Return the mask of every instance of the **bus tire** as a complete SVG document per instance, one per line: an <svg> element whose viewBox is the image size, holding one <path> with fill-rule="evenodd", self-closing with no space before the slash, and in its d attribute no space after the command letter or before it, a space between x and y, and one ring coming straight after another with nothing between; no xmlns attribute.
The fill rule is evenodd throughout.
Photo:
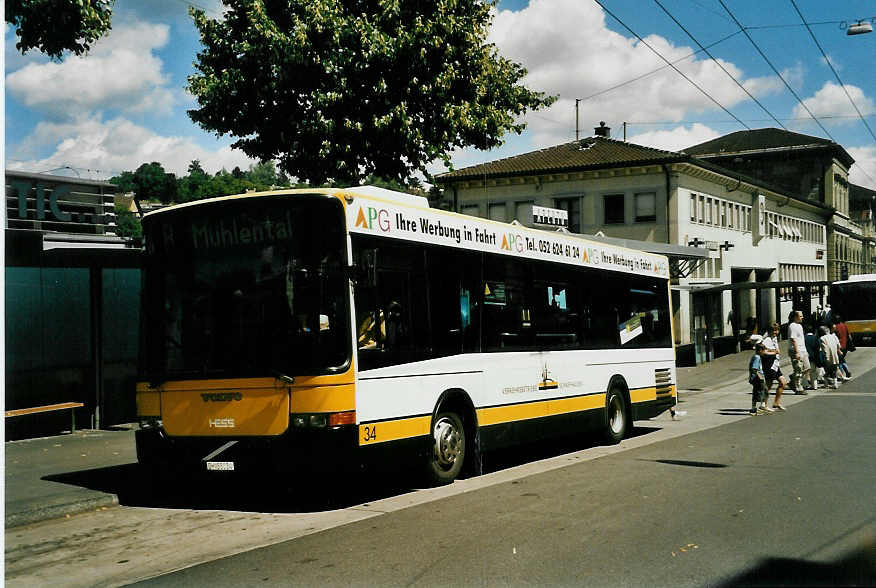
<svg viewBox="0 0 876 588"><path fill-rule="evenodd" d="M613 445L619 443L627 434L631 424L630 415L623 392L618 385L611 385L606 395L605 418L604 439L607 444Z"/></svg>
<svg viewBox="0 0 876 588"><path fill-rule="evenodd" d="M432 485L445 485L451 483L459 476L466 458L466 433L462 419L454 412L438 412L433 422L431 435L432 445L426 464L427 481Z"/></svg>

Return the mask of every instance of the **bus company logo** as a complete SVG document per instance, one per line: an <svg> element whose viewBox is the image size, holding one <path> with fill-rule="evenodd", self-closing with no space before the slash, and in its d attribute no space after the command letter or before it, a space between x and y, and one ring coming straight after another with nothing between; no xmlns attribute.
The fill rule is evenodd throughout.
<svg viewBox="0 0 876 588"><path fill-rule="evenodd" d="M525 248L525 243L523 237L518 234L506 234L502 236L501 250L516 251L519 253L523 252Z"/></svg>
<svg viewBox="0 0 876 588"><path fill-rule="evenodd" d="M385 209L377 209L370 207L360 207L355 222L355 227L371 230L377 229L383 232L389 232L391 228L391 222L389 216L389 212Z"/></svg>
<svg viewBox="0 0 876 588"><path fill-rule="evenodd" d="M590 265L599 265L600 261L600 251L595 248L582 248L582 263Z"/></svg>
<svg viewBox="0 0 876 588"><path fill-rule="evenodd" d="M230 392L226 393L201 393L202 400L206 403L211 402L220 402L241 401L243 397L240 392Z"/></svg>
<svg viewBox="0 0 876 588"><path fill-rule="evenodd" d="M550 373L548 369L547 364L544 364L542 372L542 381L538 385L539 392L540 391L557 389L559 386L558 382L550 378Z"/></svg>
<svg viewBox="0 0 876 588"><path fill-rule="evenodd" d="M212 428L235 428L235 418L217 418L215 419L208 419L209 427Z"/></svg>

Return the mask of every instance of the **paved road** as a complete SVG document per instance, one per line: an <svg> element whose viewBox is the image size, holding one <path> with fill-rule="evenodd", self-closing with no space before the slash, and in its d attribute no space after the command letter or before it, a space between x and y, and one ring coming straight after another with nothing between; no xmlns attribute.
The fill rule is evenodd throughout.
<svg viewBox="0 0 876 588"><path fill-rule="evenodd" d="M754 584L835 585L876 583L876 506L874 502L876 438L872 424L876 415L876 370L833 392L796 404L784 414L747 418L728 425L659 442L592 461L513 480L178 571L141 583L146 586L283 584L337 586L554 585L630 586L686 586Z"/></svg>
<svg viewBox="0 0 876 588"><path fill-rule="evenodd" d="M672 422L667 415L638 425L635 436L612 448L582 444L533 448L529 453L492 456L489 474L437 489L417 490L370 481L307 492L279 493L254 480L241 487L215 480L210 485L189 487L180 492L147 487L132 464L87 467L95 459L125 459L120 455L89 455L86 440L37 440L19 456L38 457L42 449L68 453L69 466L36 482L116 497L123 506L10 529L6 532L6 585L116 586L155 576L160 584L190 581L171 572L207 562L184 573L211 576L219 562L242 562L231 555L248 552L299 562L293 569L303 577L339 580L330 567L316 574L308 553L321 551L320 564L337 566L352 560L390 583L419 578L403 566L417 564L423 578L445 583L445 576L435 574L451 563L473 583L534 583L521 570L537 579L563 570L584 582L602 576L620 581L638 576L624 565L620 572L610 563L629 553L646 562L671 563L699 552L721 517L728 497L747 503L754 488L766 507L757 521L783 522L771 517L771 492L793 493L793 482L808 475L809 463L788 468L776 455L797 464L797 441L772 453L769 448L788 437L776 427L796 423L805 407L836 402L809 415L815 429L826 427L832 432L820 443L838 455L846 435L837 435L833 418L864 419L874 402L860 373L876 365L876 347L854 354L855 381L838 394L788 398L789 414L749 418L744 412L748 399L736 357L709 367L727 372L703 379L712 387L683 393L686 418ZM725 537L722 549L731 554L738 542L743 547L732 570L758 569L757 557L801 555L807 561L833 561L871 529L865 525L833 551L799 549L767 527L759 556L750 554L750 519L743 517L742 534ZM238 570L210 579L211 583L250 584L267 577L269 584L284 583L283 571L263 561L247 561L249 576ZM473 561L482 548L491 577L433 554L439 549ZM761 489L757 482L739 487L721 482L753 471L772 478L774 469L786 473ZM589 554L600 557L586 574L569 567ZM453 534L478 518L478 539ZM581 553L565 553L560 549L574 530ZM768 437L751 438L758 451L741 451L739 442L758 432ZM805 494L800 502L809 507L825 497ZM555 544L558 559L550 564L544 549ZM324 539L349 541L343 549L320 543ZM90 437L99 446L120 437ZM852 443L854 447L872 445L872 436ZM855 514L872 516L872 505L865 505ZM527 557L504 560L506 550ZM277 544L292 551L261 551ZM736 454L758 458L743 465ZM852 476L845 488L854 488L860 481ZM683 568L684 577L697 578L691 569ZM821 425L820 411L832 416ZM350 578L367 579L354 570ZM534 555L546 558L538 567ZM832 471L830 462L819 470ZM557 538L543 535L552 529Z"/></svg>

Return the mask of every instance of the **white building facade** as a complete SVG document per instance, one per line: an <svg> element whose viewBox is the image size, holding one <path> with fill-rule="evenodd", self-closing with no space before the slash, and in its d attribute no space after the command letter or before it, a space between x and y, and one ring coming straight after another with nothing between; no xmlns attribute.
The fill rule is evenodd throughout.
<svg viewBox="0 0 876 588"><path fill-rule="evenodd" d="M677 263L673 283L674 341L702 361L721 337L734 341L751 316L763 327L771 321L785 322L792 305L790 290L776 293L771 289L728 291L698 296L698 290L743 283L789 281L813 284L827 279L826 224L833 212L821 203L800 201L755 180L683 154L657 150L596 136L579 141L451 172L437 178L453 208L463 213L508 222L514 220L531 226L531 205L567 210L570 232L709 249L709 259L692 269ZM813 311L818 302L817 293L810 303Z"/></svg>

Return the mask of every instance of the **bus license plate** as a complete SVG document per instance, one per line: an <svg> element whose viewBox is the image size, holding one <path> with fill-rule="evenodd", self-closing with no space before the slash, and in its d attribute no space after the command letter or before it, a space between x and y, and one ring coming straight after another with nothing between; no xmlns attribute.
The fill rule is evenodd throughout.
<svg viewBox="0 0 876 588"><path fill-rule="evenodd" d="M234 471L234 462L207 462L207 471Z"/></svg>

